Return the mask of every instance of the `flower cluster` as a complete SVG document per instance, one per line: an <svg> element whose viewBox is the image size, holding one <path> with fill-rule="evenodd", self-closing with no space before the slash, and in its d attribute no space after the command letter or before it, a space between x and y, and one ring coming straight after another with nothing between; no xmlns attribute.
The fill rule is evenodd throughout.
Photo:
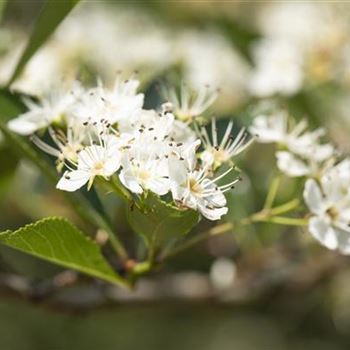
<svg viewBox="0 0 350 350"><path fill-rule="evenodd" d="M239 178L221 184L221 180L234 169L232 158L239 154L253 141L244 129L239 132L236 138L231 136L232 123L229 124L222 140L218 142L218 134L215 121L212 121L210 138L205 127L198 123L203 112L214 102L217 92L207 87L196 93L183 86L180 99L174 90L168 93L169 100L157 110L143 108L144 95L138 92L139 81L133 79L122 81L118 79L111 90L99 83L97 87L86 89L77 83L68 91L56 90L40 102L26 101L29 111L10 121L9 128L13 131L23 135L31 135L32 140L38 147L57 159L57 169L63 173L56 188L66 191L75 191L86 185L90 188L97 177L103 181L116 181L134 196L143 196L149 191L164 198L171 198L166 194L171 193L172 203L182 210L189 208L199 211L202 215L211 220L217 220L227 213L226 201L224 193L232 188ZM42 129L47 130L52 141L46 143L38 135L43 135ZM228 170L222 171L223 164L229 164Z"/></svg>
<svg viewBox="0 0 350 350"><path fill-rule="evenodd" d="M260 115L255 120L249 131L257 135L257 141L264 143L277 143L276 155L278 168L289 177L305 177L304 199L310 211L309 228L310 233L322 244L330 249L336 249L345 254L350 254L350 159L346 159L339 162L337 158L338 154L333 145L320 143L320 139L324 134L324 129L319 129L312 131L307 130L307 124L305 120L295 123L284 110L270 115Z"/></svg>

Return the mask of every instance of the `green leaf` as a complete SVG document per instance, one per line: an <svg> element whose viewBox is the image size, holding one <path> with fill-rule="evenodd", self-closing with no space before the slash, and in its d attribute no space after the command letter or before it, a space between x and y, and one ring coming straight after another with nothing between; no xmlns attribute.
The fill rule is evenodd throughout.
<svg viewBox="0 0 350 350"><path fill-rule="evenodd" d="M26 226L16 231L7 231L0 234L0 243L15 249L32 255L63 267L73 269L86 274L112 283L126 285L123 279L117 275L104 258L98 245L82 233L73 225L63 218L48 218Z"/></svg>
<svg viewBox="0 0 350 350"><path fill-rule="evenodd" d="M127 213L128 220L133 230L137 233L143 236L148 246L156 249L167 244L172 240L178 238L188 233L199 221L199 214L192 210L180 210L170 204L166 203L154 195L149 194L141 208L134 206L129 207Z"/></svg>
<svg viewBox="0 0 350 350"><path fill-rule="evenodd" d="M35 53L45 42L63 20L79 1L80 0L47 0L42 9L37 20L27 45L8 84L11 85L21 73L27 63Z"/></svg>

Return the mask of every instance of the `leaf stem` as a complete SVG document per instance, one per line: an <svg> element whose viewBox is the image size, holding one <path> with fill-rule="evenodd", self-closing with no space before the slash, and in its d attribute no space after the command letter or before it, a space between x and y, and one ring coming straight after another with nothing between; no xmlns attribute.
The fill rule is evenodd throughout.
<svg viewBox="0 0 350 350"><path fill-rule="evenodd" d="M296 198L284 204L271 209L270 208L270 213L273 217L274 216L289 212L297 208L300 204L300 199Z"/></svg>
<svg viewBox="0 0 350 350"><path fill-rule="evenodd" d="M132 201L133 199L130 193L126 190L124 186L122 186L118 177L113 176L108 180L102 178L98 178L98 183L102 185L105 189L114 193L124 200L127 201Z"/></svg>
<svg viewBox="0 0 350 350"><path fill-rule="evenodd" d="M273 216L275 217L270 217L253 219L253 222L264 222L277 224L281 225L292 226L306 226L308 225L308 221L307 219L299 218L293 218L277 216Z"/></svg>
<svg viewBox="0 0 350 350"><path fill-rule="evenodd" d="M270 186L266 199L263 209L270 209L272 206L276 197L280 184L281 180L281 177L282 176L278 175L274 177L270 185Z"/></svg>
<svg viewBox="0 0 350 350"><path fill-rule="evenodd" d="M203 233L186 240L180 245L179 245L173 249L163 255L161 259L163 261L173 257L179 254L198 243L203 241L211 237L223 234L228 232L233 229L234 226L233 223L224 223L222 224L214 227Z"/></svg>

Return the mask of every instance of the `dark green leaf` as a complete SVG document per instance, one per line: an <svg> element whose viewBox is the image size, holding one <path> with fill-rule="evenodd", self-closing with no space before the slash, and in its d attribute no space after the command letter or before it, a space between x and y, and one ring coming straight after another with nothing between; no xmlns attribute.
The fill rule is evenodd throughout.
<svg viewBox="0 0 350 350"><path fill-rule="evenodd" d="M48 218L24 227L16 231L7 231L0 234L0 243L23 252L27 253L55 264L68 268L117 284L124 284L123 279L117 275L104 258L98 245L83 234L74 226L66 220L61 218Z"/></svg>
<svg viewBox="0 0 350 350"><path fill-rule="evenodd" d="M11 85L21 73L26 64L35 53L45 42L67 15L80 0L47 0L42 9L37 20L27 45L8 84Z"/></svg>
<svg viewBox="0 0 350 350"><path fill-rule="evenodd" d="M192 210L181 210L160 200L157 196L149 195L141 209L136 206L128 208L128 220L133 230L144 237L148 245L154 248L158 248L174 239L179 238L183 235L187 234L199 221L199 217L198 213Z"/></svg>

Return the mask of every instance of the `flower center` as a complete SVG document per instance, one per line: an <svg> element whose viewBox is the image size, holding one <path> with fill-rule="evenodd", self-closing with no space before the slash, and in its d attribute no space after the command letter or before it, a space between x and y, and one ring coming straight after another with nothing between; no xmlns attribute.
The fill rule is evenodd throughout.
<svg viewBox="0 0 350 350"><path fill-rule="evenodd" d="M94 174L98 175L101 174L104 167L104 162L100 161L98 162L94 165L94 166L93 170Z"/></svg>
<svg viewBox="0 0 350 350"><path fill-rule="evenodd" d="M82 148L80 144L67 144L67 145L63 147L62 152L65 158L73 161L77 160L77 155L78 153Z"/></svg>
<svg viewBox="0 0 350 350"><path fill-rule="evenodd" d="M220 164L226 162L229 157L228 158L227 152L223 149L222 148L216 149L214 147L213 152L214 158L216 163Z"/></svg>
<svg viewBox="0 0 350 350"><path fill-rule="evenodd" d="M332 221L334 221L338 218L339 214L336 208L332 207L331 207L326 210L327 215L331 218Z"/></svg>
<svg viewBox="0 0 350 350"><path fill-rule="evenodd" d="M137 171L138 177L141 181L141 182L145 182L145 181L149 180L150 176L150 173L147 171L143 169L140 169Z"/></svg>
<svg viewBox="0 0 350 350"><path fill-rule="evenodd" d="M196 193L198 194L202 192L202 187L194 177L191 177L188 181L188 187L189 187L191 192Z"/></svg>

